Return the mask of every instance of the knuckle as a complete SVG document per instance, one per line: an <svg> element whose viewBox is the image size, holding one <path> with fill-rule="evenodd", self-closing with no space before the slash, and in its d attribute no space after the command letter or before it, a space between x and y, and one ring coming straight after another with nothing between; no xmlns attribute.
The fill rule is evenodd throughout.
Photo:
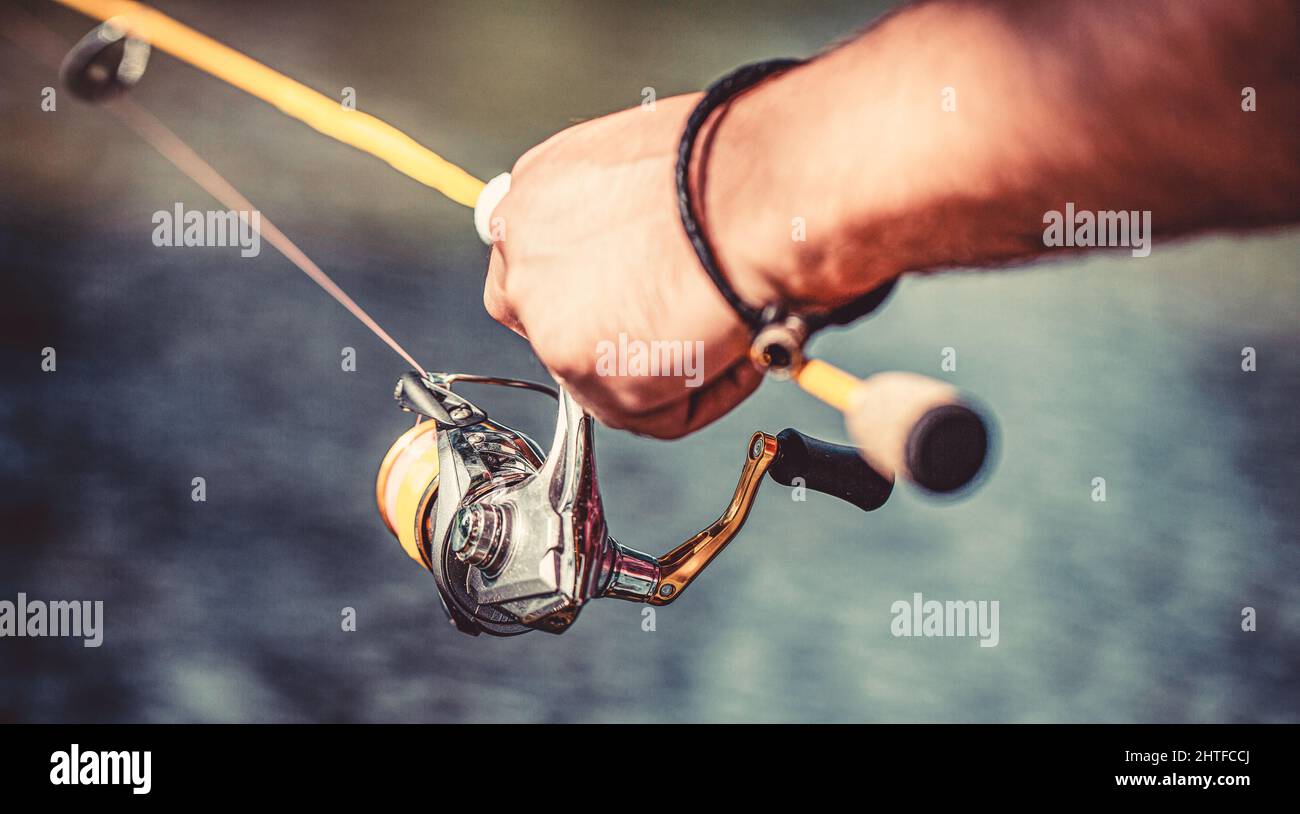
<svg viewBox="0 0 1300 814"><path fill-rule="evenodd" d="M507 313L507 309L499 294L490 281L484 288L483 297L483 304L485 309L492 318L498 322L503 322Z"/></svg>
<svg viewBox="0 0 1300 814"><path fill-rule="evenodd" d="M505 313L499 306L485 298L485 309L490 317L497 323L503 325L505 324Z"/></svg>

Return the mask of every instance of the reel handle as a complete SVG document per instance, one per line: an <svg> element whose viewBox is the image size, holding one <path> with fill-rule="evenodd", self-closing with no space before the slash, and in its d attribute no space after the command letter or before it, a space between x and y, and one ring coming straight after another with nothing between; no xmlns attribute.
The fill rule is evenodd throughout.
<svg viewBox="0 0 1300 814"><path fill-rule="evenodd" d="M842 499L866 511L877 509L887 501L893 489L893 477L886 477L871 467L855 447L827 442L804 434L792 428L788 428L777 434L778 452L768 472L774 481L786 486L801 486Z"/></svg>

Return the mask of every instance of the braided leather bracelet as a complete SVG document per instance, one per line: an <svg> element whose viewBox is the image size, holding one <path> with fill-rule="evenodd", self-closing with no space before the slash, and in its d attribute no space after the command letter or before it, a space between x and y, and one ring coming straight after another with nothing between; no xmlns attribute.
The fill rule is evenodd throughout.
<svg viewBox="0 0 1300 814"><path fill-rule="evenodd" d="M849 323L873 310L883 302L893 288L894 281L887 283L844 305L824 313L791 313L782 303L772 303L756 308L743 301L731 286L719 266L716 255L700 225L698 207L692 198L689 174L697 137L704 124L716 110L765 79L802 64L800 59L780 58L744 65L714 82L707 90L688 118L679 143L675 177L679 211L684 230L703 269L728 304L755 337L750 357L758 367L778 375L796 372L802 363L802 345L813 332L830 325Z"/></svg>

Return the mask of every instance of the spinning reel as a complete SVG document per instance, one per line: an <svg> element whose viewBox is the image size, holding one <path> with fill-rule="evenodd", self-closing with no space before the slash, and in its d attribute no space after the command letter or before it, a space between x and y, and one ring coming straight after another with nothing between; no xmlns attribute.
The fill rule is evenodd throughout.
<svg viewBox="0 0 1300 814"><path fill-rule="evenodd" d="M450 621L463 633L509 636L535 629L562 634L574 621L585 602L605 597L662 606L673 602L738 534L747 518L765 474L783 485L799 485L838 497L870 512L884 504L893 490L893 479L877 472L853 447L830 444L788 428L775 436L759 430L749 439L735 492L719 519L660 558L617 543L607 529L595 466L593 421L566 391L533 382L463 374L416 374L404 374L394 394L401 408L420 417L388 450L377 474L376 495L380 514L407 554L431 573ZM546 453L528 436L496 420L452 389L459 382L499 385L545 393L558 401L555 435ZM914 424L911 441L922 457L942 447L947 465L979 470L987 448L987 435L940 415ZM926 411L952 415L950 404ZM914 480L951 476L951 471L920 477Z"/></svg>
<svg viewBox="0 0 1300 814"><path fill-rule="evenodd" d="M536 629L560 634L569 628L586 602L603 597L664 606L675 600L741 531L765 474L785 486L801 486L846 500L867 512L882 506L892 492L896 472L935 494L966 488L984 467L990 440L984 419L949 384L909 373L883 373L861 380L802 352L809 333L798 318L770 324L755 336L750 355L757 367L777 379L794 379L804 390L841 410L857 436L873 439L861 449L824 442L789 428L774 436L758 430L749 440L740 477L730 503L716 521L660 558L618 543L607 530L596 473L593 422L567 391L532 382L463 374L405 374L394 393L401 407L422 417L391 446L380 467L376 487L379 512L408 555L432 573L449 620L465 634L513 635ZM451 389L461 381L521 388L548 394L559 402L555 434L547 454L530 437L488 417L486 412ZM489 226L494 208L510 190L508 172L488 182L475 205L475 226L482 240L492 244ZM859 316L878 307L893 289L890 282L859 302Z"/></svg>

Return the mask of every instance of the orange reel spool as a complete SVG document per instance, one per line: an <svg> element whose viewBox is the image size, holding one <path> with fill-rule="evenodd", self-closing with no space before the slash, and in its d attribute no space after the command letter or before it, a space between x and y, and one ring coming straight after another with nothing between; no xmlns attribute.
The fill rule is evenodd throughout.
<svg viewBox="0 0 1300 814"><path fill-rule="evenodd" d="M419 542L428 513L437 497L439 468L437 422L425 420L408 429L393 444L383 458L376 479L376 500L381 518L409 556L427 569L429 564Z"/></svg>

